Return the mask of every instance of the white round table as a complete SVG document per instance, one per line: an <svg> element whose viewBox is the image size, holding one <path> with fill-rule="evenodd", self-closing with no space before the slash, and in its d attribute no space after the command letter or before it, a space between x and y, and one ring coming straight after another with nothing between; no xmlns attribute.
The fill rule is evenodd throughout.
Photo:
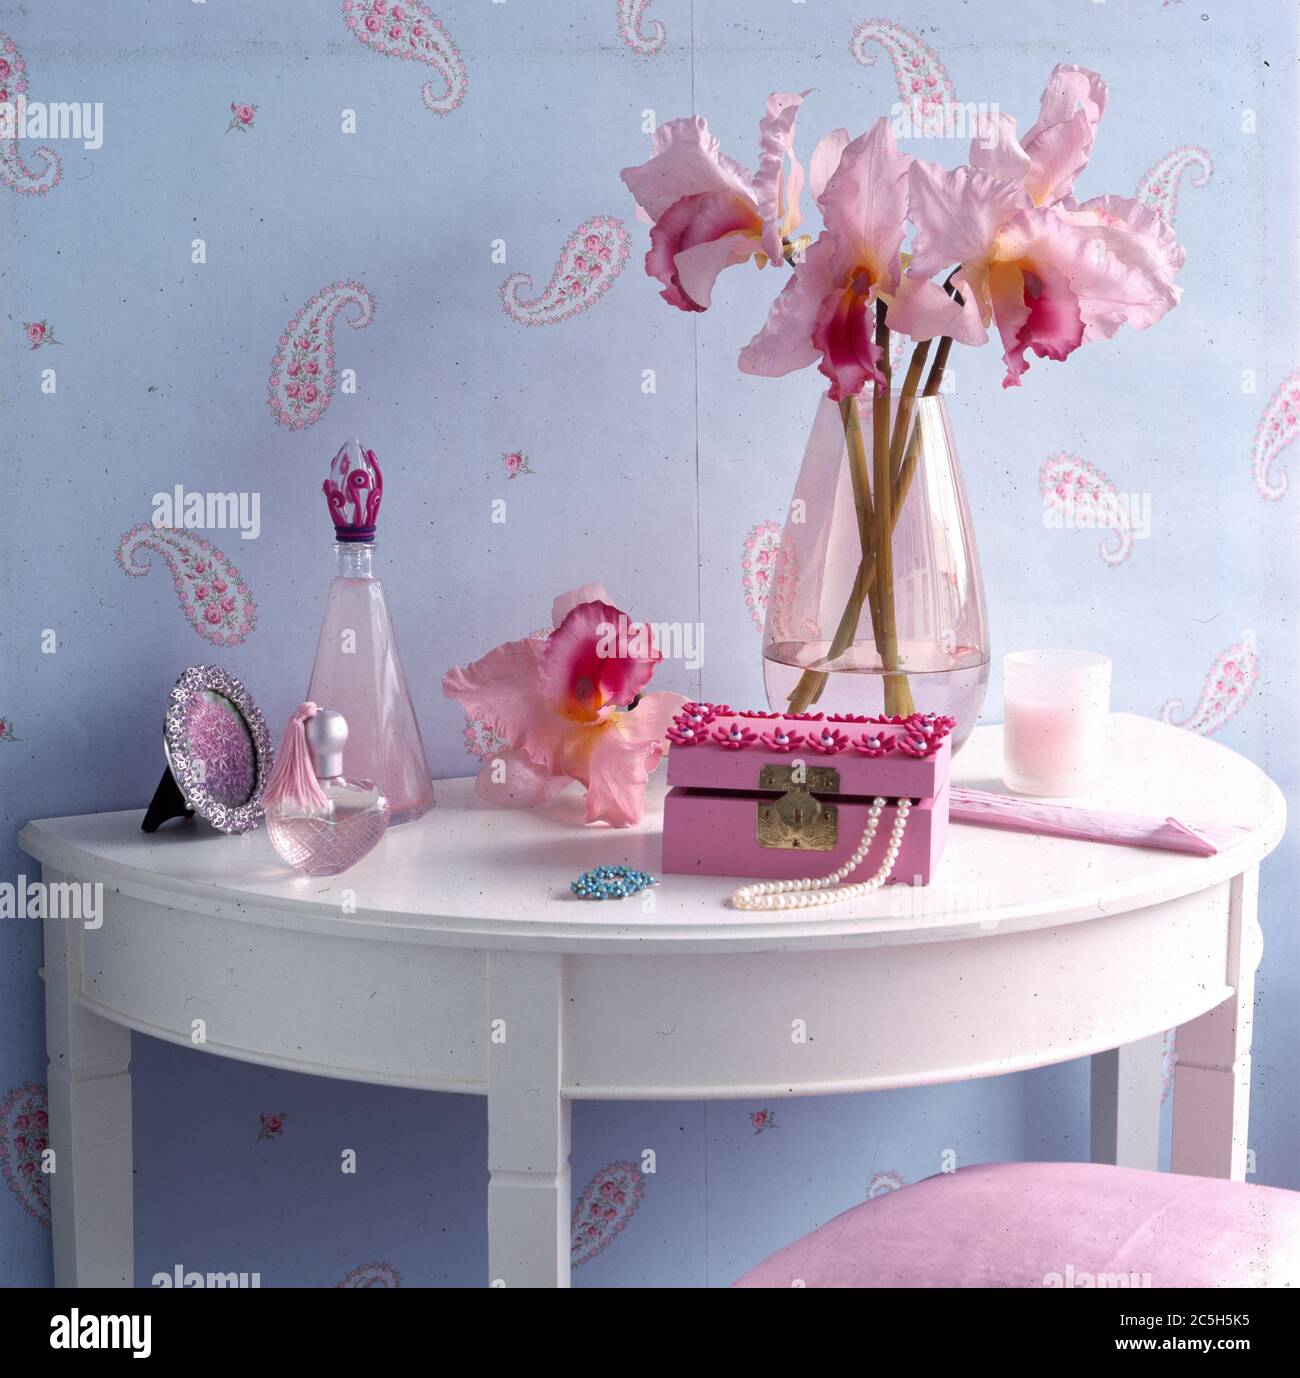
<svg viewBox="0 0 1300 1378"><path fill-rule="evenodd" d="M572 1099L767 1098L874 1090L982 1077L1093 1054L1093 1159L1155 1167L1162 1034L1178 1027L1173 1170L1238 1178L1244 1174L1253 974L1262 952L1256 915L1257 867L1284 832L1285 806L1277 787L1254 765L1212 741L1138 717L1114 716L1115 777L1086 806L1242 828L1234 841L1209 858L953 824L938 877L925 889L895 886L841 908L755 915L724 906L735 880L663 876L657 889L618 902L579 902L567 889L579 871L621 861L658 873L663 783L651 785L644 822L632 831L583 826L577 788L543 811L500 811L478 801L470 779L439 782L435 810L393 832L355 869L329 880L289 874L260 830L239 839L190 822L143 835L138 810L31 822L19 838L48 881L104 884L101 925L45 919L51 1141L60 1167L50 1183L58 1285L130 1285L133 1280L129 1030L289 1071L489 1097L489 1280L496 1285L567 1285L570 1253L569 1104ZM954 783L999 791L1000 728L982 727L954 763Z"/></svg>

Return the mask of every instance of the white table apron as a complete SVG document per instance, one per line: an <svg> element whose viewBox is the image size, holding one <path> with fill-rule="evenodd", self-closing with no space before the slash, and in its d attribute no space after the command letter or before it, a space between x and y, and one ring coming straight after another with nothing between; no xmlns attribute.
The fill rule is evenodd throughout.
<svg viewBox="0 0 1300 1378"><path fill-rule="evenodd" d="M575 1099L769 1098L915 1086L991 1075L1093 1055L1093 1160L1155 1167L1163 1031L1178 1027L1173 1170L1222 1177L1244 1176L1253 975L1262 951L1256 914L1257 864L1279 841L1286 819L1281 795L1261 771L1219 745L1143 719L1116 716L1117 749L1130 765L1092 805L1247 826L1240 841L1211 859L955 826L939 877L923 891L894 886L845 909L752 916L722 907L732 880L664 876L647 914L640 899L588 904L567 896L568 880L593 863L623 861L657 872L662 786L652 786L645 823L630 832L575 827L577 793L539 814L496 811L478 803L468 779L439 783L435 811L392 833L362 865L331 881L287 878L262 833L228 839L192 826L143 836L137 811L32 822L19 839L50 881L103 882L106 902L98 930L47 918L45 963L55 1265L57 1285L130 1285L133 1279L130 1030L253 1063L366 1082L487 1095L489 1124L489 1279L499 1286L567 1286L570 1246L569 1103ZM1000 731L982 728L954 765L962 784L994 787Z"/></svg>

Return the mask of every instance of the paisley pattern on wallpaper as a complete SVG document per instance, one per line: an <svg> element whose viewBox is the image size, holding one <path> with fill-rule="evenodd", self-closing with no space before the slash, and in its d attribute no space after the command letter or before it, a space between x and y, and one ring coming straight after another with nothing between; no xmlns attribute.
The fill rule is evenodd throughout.
<svg viewBox="0 0 1300 1378"><path fill-rule="evenodd" d="M590 308L609 288L621 272L629 256L629 235L622 221L614 217L598 215L583 222L566 241L544 293L532 299L522 299L521 294L533 290L533 278L525 272L512 272L501 284L500 292L503 309L514 320L529 327L558 323Z"/></svg>
<svg viewBox="0 0 1300 1378"><path fill-rule="evenodd" d="M25 1083L11 1089L0 1103L0 1175L23 1209L40 1224L50 1226L49 1180L42 1168L42 1155L48 1144L48 1108L46 1087L33 1083Z"/></svg>
<svg viewBox="0 0 1300 1378"><path fill-rule="evenodd" d="M866 1199L870 1200L885 1194L902 1188L905 1184L905 1180L901 1174L893 1170L882 1170L873 1174L869 1180L866 1193Z"/></svg>
<svg viewBox="0 0 1300 1378"><path fill-rule="evenodd" d="M421 91L422 103L433 113L445 117L463 102L468 85L465 65L458 48L443 24L421 0L343 0L343 20L357 40L372 51L384 56L423 63L439 73L440 83L424 82Z"/></svg>
<svg viewBox="0 0 1300 1378"><path fill-rule="evenodd" d="M1162 1062L1160 1103L1162 1107L1166 1104L1173 1085L1177 1061L1176 1038L1176 1028L1165 1032L1162 1039Z"/></svg>
<svg viewBox="0 0 1300 1378"><path fill-rule="evenodd" d="M1289 375L1279 387L1264 410L1256 430L1251 461L1251 478L1257 493L1271 501L1280 500L1287 492L1289 481L1287 473L1274 472L1273 466L1282 452L1293 443L1300 432L1300 371Z"/></svg>
<svg viewBox="0 0 1300 1378"><path fill-rule="evenodd" d="M797 559L793 544L788 550L783 548L782 528L776 521L769 519L758 523L750 529L744 540L741 559L741 573L745 602L756 630L762 632L771 605L773 635L776 640L791 639L790 623L797 583Z"/></svg>
<svg viewBox="0 0 1300 1378"><path fill-rule="evenodd" d="M618 32L623 43L631 50L641 56L651 56L662 48L666 38L665 25L656 18L646 22L645 13L654 0L617 0L617 12Z"/></svg>
<svg viewBox="0 0 1300 1378"><path fill-rule="evenodd" d="M1243 633L1241 640L1220 653L1216 658L1207 676L1195 709L1180 719L1184 706L1180 699L1170 699L1160 710L1161 721L1207 736L1215 734L1241 711L1252 692L1258 679L1258 663L1254 633L1248 631Z"/></svg>
<svg viewBox="0 0 1300 1378"><path fill-rule="evenodd" d="M114 555L120 568L130 577L143 578L153 566L149 551L160 554L169 568L181 610L197 634L218 646L241 645L256 625L256 606L241 573L225 553L206 538L191 531L141 522L121 535Z"/></svg>
<svg viewBox="0 0 1300 1378"><path fill-rule="evenodd" d="M53 148L43 145L32 148L32 154L42 165L38 170L29 167L18 150L18 139L14 138L0 138L0 184L22 195L44 195L62 179L61 161ZM26 63L13 38L0 32L0 104L16 105L18 97L28 95L29 87Z"/></svg>
<svg viewBox="0 0 1300 1378"><path fill-rule="evenodd" d="M580 1194L571 1218L571 1265L579 1267L609 1247L626 1226L641 1204L645 1191L645 1179L637 1164L628 1160L608 1164L597 1172Z"/></svg>
<svg viewBox="0 0 1300 1378"><path fill-rule="evenodd" d="M1128 559L1133 549L1131 514L1121 501L1116 485L1100 469L1077 456L1062 452L1049 457L1040 468L1040 488L1045 508L1057 514L1064 525L1073 528L1110 530L1114 539L1099 543L1098 550L1102 561L1113 568Z"/></svg>
<svg viewBox="0 0 1300 1378"><path fill-rule="evenodd" d="M508 750L508 743L496 735L479 719L470 717L467 713L462 735L465 748L469 755L484 763Z"/></svg>
<svg viewBox="0 0 1300 1378"><path fill-rule="evenodd" d="M388 1263L373 1261L361 1264L349 1271L341 1281L336 1284L336 1288L397 1288L401 1286L401 1277L397 1270Z"/></svg>
<svg viewBox="0 0 1300 1378"><path fill-rule="evenodd" d="M871 19L859 24L850 41L850 52L855 60L867 67L875 66L877 56L870 45L879 45L891 60L899 94L911 109L913 100L919 100L922 118L930 118L943 114L945 107L956 101L953 85L941 60L917 35L897 23L882 19Z"/></svg>
<svg viewBox="0 0 1300 1378"><path fill-rule="evenodd" d="M1204 187L1214 172L1213 160L1207 150L1195 145L1183 145L1173 150L1155 162L1142 177L1135 192L1135 199L1155 210L1170 226L1174 224L1177 208L1179 184L1184 173L1192 170L1191 186Z"/></svg>
<svg viewBox="0 0 1300 1378"><path fill-rule="evenodd" d="M335 319L345 306L354 306L357 311L346 320L357 331L372 324L377 302L360 281L338 281L324 286L309 299L281 334L271 368L266 397L275 423L296 430L310 428L321 419L333 399L335 379Z"/></svg>

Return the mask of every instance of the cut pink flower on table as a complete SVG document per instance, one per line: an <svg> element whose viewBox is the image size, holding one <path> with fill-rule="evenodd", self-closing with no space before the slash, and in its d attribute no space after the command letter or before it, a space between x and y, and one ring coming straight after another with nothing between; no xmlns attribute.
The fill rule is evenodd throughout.
<svg viewBox="0 0 1300 1378"><path fill-rule="evenodd" d="M479 776L479 793L495 802L515 806L545 803L574 779L586 786L586 819L621 826L636 824L643 814L645 785L667 747L667 730L686 699L675 693L642 693L661 657L648 630L611 604L600 585L588 585L556 598L552 613L555 630L547 637L505 643L469 666L454 668L444 676L443 690L506 744L504 780L491 762Z"/></svg>

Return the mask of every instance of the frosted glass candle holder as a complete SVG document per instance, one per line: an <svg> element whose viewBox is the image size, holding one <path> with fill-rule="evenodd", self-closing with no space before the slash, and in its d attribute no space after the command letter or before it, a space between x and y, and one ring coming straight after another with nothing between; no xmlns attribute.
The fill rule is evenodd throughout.
<svg viewBox="0 0 1300 1378"><path fill-rule="evenodd" d="M1108 731L1111 659L1098 653L1066 650L1030 650L1008 653L1003 660L1004 690L1003 779L1011 790L1036 797L1080 796L1098 788L1107 777Z"/></svg>

